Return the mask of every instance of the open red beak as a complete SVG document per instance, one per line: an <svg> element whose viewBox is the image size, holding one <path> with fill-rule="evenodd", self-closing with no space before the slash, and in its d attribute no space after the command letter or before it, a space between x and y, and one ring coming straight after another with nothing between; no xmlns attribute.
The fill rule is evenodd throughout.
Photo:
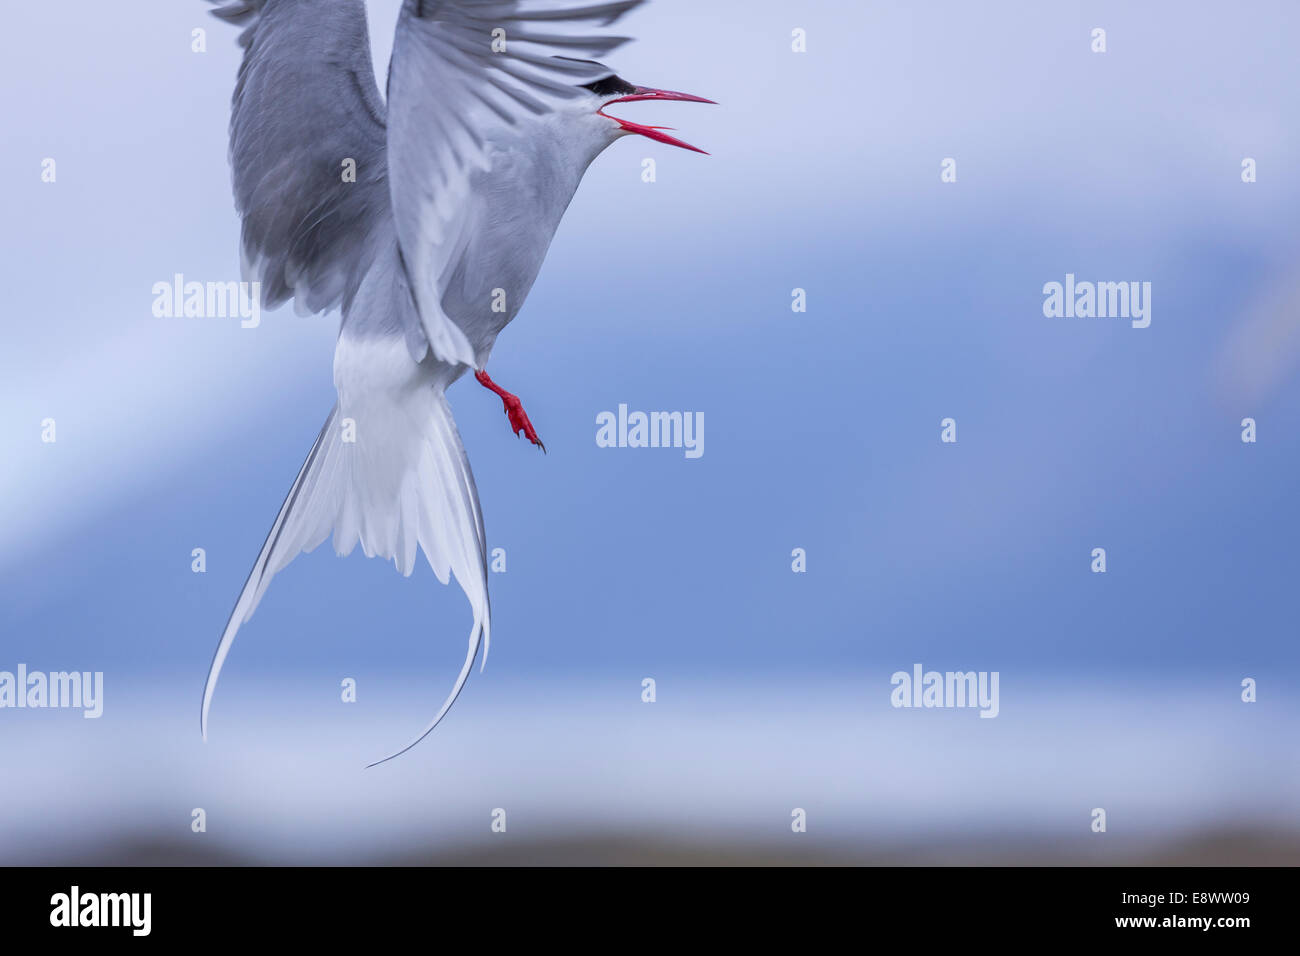
<svg viewBox="0 0 1300 956"><path fill-rule="evenodd" d="M673 128L643 125L605 114L604 108L617 103L621 103L652 100L663 101L678 101L702 103L716 105L715 101L685 93L645 87L636 87L634 93L614 99L604 105L598 112L619 123L621 128L666 144L709 155L704 151L662 131Z"/></svg>

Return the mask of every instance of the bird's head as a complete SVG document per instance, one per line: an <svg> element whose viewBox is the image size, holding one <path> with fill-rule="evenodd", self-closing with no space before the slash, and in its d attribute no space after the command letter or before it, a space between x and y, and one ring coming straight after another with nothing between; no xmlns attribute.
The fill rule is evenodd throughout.
<svg viewBox="0 0 1300 956"><path fill-rule="evenodd" d="M672 101L714 104L712 100L690 94L632 84L616 75L613 74L580 87L589 94L584 100L584 109L589 109L597 121L603 124L601 128L610 138L611 143L624 135L637 134L665 144L707 154L702 150L667 133L668 127L645 125L607 114L605 110L614 105L644 101Z"/></svg>

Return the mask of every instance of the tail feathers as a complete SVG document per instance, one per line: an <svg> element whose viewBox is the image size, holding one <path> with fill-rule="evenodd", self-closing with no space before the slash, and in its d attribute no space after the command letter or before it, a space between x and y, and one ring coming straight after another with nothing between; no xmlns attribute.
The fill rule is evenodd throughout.
<svg viewBox="0 0 1300 956"><path fill-rule="evenodd" d="M367 765L367 769L386 762L404 754L425 738L434 730L456 701L467 680L479 647L486 635L486 629L476 621L469 638L469 645L466 658L461 671L451 691L438 712L419 734L402 748L376 761ZM486 648L484 662L486 662Z"/></svg>
<svg viewBox="0 0 1300 956"><path fill-rule="evenodd" d="M239 628L251 617L274 575L300 553L313 550L333 532L335 552L345 556L359 543L365 555L391 559L405 576L413 571L417 546L438 578L445 585L453 574L469 600L474 615L464 667L438 714L409 745L377 763L399 755L427 736L447 713L465 684L481 644L485 663L490 639L490 603L488 594L485 533L475 484L452 414L440 388L426 387L369 395L360 403L332 410L278 514L234 608L214 655L203 694L201 730L206 741L210 706L220 672Z"/></svg>

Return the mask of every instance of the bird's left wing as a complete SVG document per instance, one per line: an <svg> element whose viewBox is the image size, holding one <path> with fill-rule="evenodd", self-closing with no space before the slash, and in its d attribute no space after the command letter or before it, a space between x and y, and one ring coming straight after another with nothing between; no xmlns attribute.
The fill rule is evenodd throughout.
<svg viewBox="0 0 1300 956"><path fill-rule="evenodd" d="M271 308L293 296L300 311L319 312L341 304L346 312L377 255L394 242L386 157L385 106L375 81L363 0L212 0L214 15L244 28L238 40L244 50L232 103L229 146L235 202L243 220L242 241L246 272L262 282L263 303ZM404 331L414 358L422 357L426 345L413 312Z"/></svg>
<svg viewBox="0 0 1300 956"><path fill-rule="evenodd" d="M463 332L444 312L441 301L449 278L463 255L473 224L470 171L489 168L485 140L499 128L516 126L524 117L544 114L566 98L580 94L580 85L608 75L609 70L585 58L601 57L629 39L589 29L589 25L608 26L645 0L618 0L583 3L579 0L405 0L399 19L389 74L388 158L391 193L399 242L426 336L438 357L474 366L475 355Z"/></svg>

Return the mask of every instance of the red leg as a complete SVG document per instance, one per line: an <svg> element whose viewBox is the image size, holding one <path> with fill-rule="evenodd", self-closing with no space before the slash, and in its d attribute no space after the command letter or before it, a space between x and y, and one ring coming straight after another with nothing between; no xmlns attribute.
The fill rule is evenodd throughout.
<svg viewBox="0 0 1300 956"><path fill-rule="evenodd" d="M525 437L539 447L545 453L545 447L539 438L518 397L504 390L491 380L486 371L480 370L475 373L475 377L480 384L492 391L501 398L512 429L517 436L522 431Z"/></svg>

